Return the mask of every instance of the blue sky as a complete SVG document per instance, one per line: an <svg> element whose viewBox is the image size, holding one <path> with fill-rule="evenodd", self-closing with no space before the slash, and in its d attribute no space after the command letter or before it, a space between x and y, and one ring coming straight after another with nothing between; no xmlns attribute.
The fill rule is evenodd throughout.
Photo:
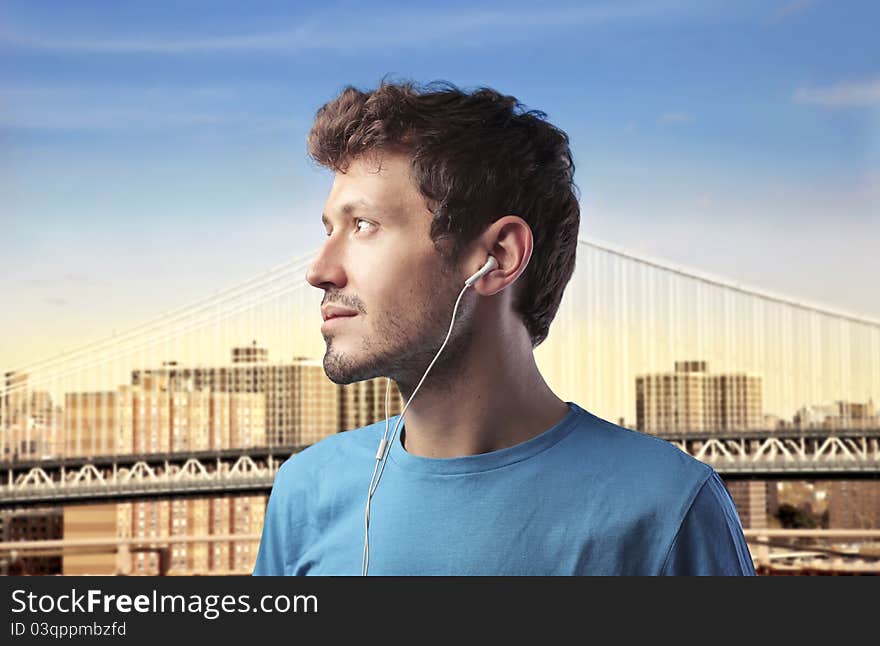
<svg viewBox="0 0 880 646"><path fill-rule="evenodd" d="M876 37L880 6L876 2L764 1L504 3L228 2L0 2L0 242L6 310L0 321L0 368L24 363L129 327L151 316L231 285L322 244L321 207L332 178L307 160L303 143L315 111L348 84L371 89L384 74L423 81L445 79L465 88L490 85L545 113L570 135L582 197L582 234L640 253L832 308L880 318L880 46Z"/></svg>

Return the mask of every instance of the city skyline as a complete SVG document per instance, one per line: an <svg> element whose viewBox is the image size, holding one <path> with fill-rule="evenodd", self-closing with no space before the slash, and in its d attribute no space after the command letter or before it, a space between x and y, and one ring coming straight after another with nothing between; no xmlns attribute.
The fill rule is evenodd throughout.
<svg viewBox="0 0 880 646"><path fill-rule="evenodd" d="M163 455L168 470L168 454L198 455L203 450L254 449L269 435L271 417L287 407L276 403L280 393L315 410L324 406L339 415L332 420L325 416L310 428L320 431L307 437L298 434L296 444L316 442L328 434L377 422L382 417L378 404L384 397L384 379L340 387L325 379L319 361L300 359L315 379L283 376L269 360L270 352L255 341L249 346L228 348L236 372L229 372L227 367L189 367L172 362L159 368L132 371L130 384L119 385L118 392L66 394L63 446L62 457L96 458L129 453L124 444L129 443L145 469L148 452ZM98 502L0 514L0 541L61 539L75 541L141 538L151 546L132 550L125 546L106 546L104 554L79 555L70 552L63 557L25 557L14 564L0 558L0 567L17 567L30 574L248 574L255 557L267 496L247 495L232 498L210 497ZM690 359L675 362L674 371L638 377L643 382L649 419L669 420L659 424L637 424L642 432L706 431L759 430L761 378L756 375L713 373L705 361ZM792 500L802 514L813 514L813 501L824 511L823 526L840 529L873 527L877 520L876 508L880 487L871 482L809 482L807 491L765 481L735 479L725 483L742 517L743 526L753 530L777 526L782 515L790 513ZM862 429L880 427L876 408L840 403L840 408L823 419L811 419L797 428ZM398 414L404 403L395 390L392 414ZM189 541L161 547L162 538L183 538ZM105 464L99 467L107 479L118 467ZM13 392L19 404L26 388ZM217 404L230 405L228 417ZM673 375L686 380L670 385ZM660 397L650 397L654 388L660 388ZM168 474L176 481L177 466ZM789 506L780 511L780 500ZM131 470L123 464L120 474ZM332 401L317 394L323 391Z"/></svg>
<svg viewBox="0 0 880 646"><path fill-rule="evenodd" d="M376 422L382 415L377 406L384 393L384 378L379 377L345 385L334 384L325 376L320 359L296 357L286 362L270 362L271 351L254 340L251 345L230 347L231 362L218 365L189 365L167 360L159 366L129 370L130 381L97 390L63 391L55 395L30 385L27 373L5 372L0 407L0 430L3 434L1 458L59 458L218 450L264 446L305 446L332 434ZM692 432L723 434L740 431L880 429L880 401L845 399L803 402L786 417L767 412L763 407L763 375L753 372L713 372L705 359L679 359L668 370L635 375L631 417L605 418L622 426L653 434ZM398 414L405 404L396 384L392 393L391 415ZM349 402L342 406L340 396Z"/></svg>

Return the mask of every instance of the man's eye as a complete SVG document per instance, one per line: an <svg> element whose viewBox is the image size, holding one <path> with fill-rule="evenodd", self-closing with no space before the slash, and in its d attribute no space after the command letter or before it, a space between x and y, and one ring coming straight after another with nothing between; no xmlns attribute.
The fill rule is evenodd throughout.
<svg viewBox="0 0 880 646"><path fill-rule="evenodd" d="M355 218L356 227L360 232L359 224L364 223L370 225L371 227L376 226L372 222L359 218ZM332 230L325 232L326 237L330 237L332 234Z"/></svg>
<svg viewBox="0 0 880 646"><path fill-rule="evenodd" d="M371 226L374 226L372 222L358 218L356 221L356 226L357 226L361 223L365 223Z"/></svg>

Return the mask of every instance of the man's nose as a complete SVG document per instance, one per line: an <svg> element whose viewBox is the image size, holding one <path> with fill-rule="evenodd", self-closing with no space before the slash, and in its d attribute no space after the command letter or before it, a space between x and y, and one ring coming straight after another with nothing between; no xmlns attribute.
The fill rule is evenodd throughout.
<svg viewBox="0 0 880 646"><path fill-rule="evenodd" d="M306 274L306 279L308 283L317 288L325 288L331 285L338 287L344 286L345 280L345 273L339 258L338 253L334 253L330 245L325 243L318 252L318 254L309 267Z"/></svg>

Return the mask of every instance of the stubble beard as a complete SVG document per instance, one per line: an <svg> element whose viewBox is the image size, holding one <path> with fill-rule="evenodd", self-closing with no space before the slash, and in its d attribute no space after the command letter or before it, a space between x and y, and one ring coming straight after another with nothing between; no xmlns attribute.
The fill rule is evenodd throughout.
<svg viewBox="0 0 880 646"><path fill-rule="evenodd" d="M362 337L359 347L353 351L341 352L334 347L334 336L325 337L327 347L323 362L325 372L330 380L337 384L343 385L383 376L388 377L396 382L405 400L409 399L442 345L450 326L453 310L461 289L449 281L443 280L449 286L442 295L425 290L426 299L416 311L405 305L398 312L390 309L382 313L367 335ZM474 334L473 322L475 302L465 293L461 298L450 337L442 353L432 367L420 390L448 391L457 380L462 362L473 342Z"/></svg>

